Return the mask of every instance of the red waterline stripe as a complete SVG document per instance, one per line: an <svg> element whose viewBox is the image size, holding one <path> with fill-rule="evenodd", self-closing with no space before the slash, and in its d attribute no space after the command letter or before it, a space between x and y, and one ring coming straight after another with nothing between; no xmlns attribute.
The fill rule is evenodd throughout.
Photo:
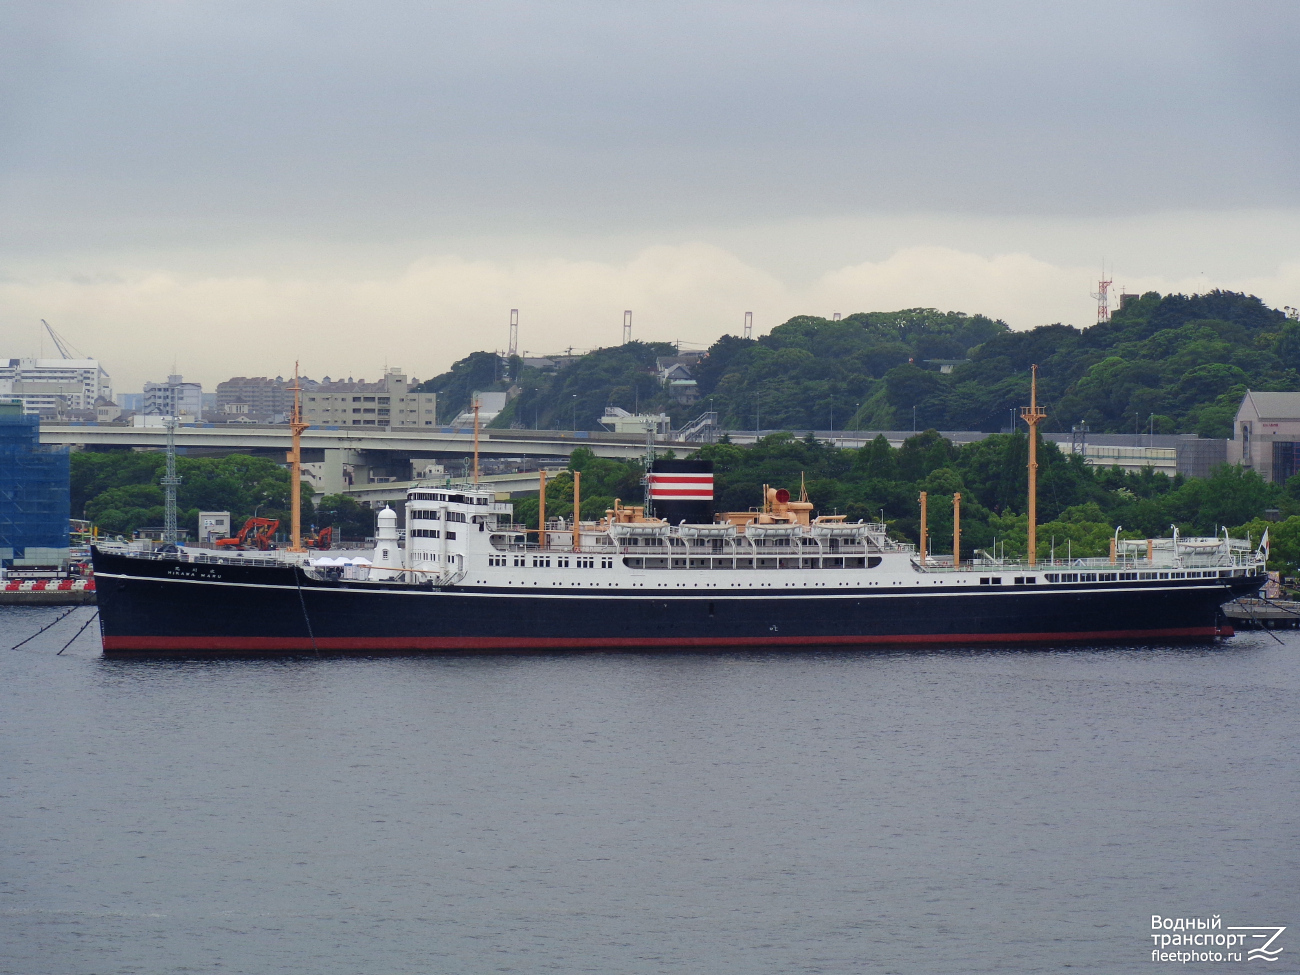
<svg viewBox="0 0 1300 975"><path fill-rule="evenodd" d="M799 646L906 645L1073 642L1097 640L1233 636L1232 627L1206 626L1156 629L984 634L905 634L890 636L840 636L818 637L787 636L759 637L628 638L460 637L317 637L315 648L332 650L479 650L621 648L632 649ZM253 652L314 649L308 637L104 636L103 648L111 651L154 650L229 650Z"/></svg>

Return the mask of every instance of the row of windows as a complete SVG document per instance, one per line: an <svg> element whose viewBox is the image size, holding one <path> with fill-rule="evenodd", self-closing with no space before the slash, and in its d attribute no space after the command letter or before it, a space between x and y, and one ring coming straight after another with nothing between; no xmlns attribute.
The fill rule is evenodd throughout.
<svg viewBox="0 0 1300 975"><path fill-rule="evenodd" d="M623 540L627 545L642 546L652 549L666 545L686 546L685 539L673 536L665 538L653 536L642 538L633 536ZM770 546L776 549L788 549L794 545L794 541L787 536L776 538L751 538L748 540L760 549ZM697 549L723 549L727 543L726 538L692 538L689 545ZM838 549L842 545L860 545L862 544L838 538L827 538L827 544L832 549ZM800 545L815 547L819 540L815 538L801 538L797 540ZM743 542L743 538L737 538L736 542Z"/></svg>
<svg viewBox="0 0 1300 975"><path fill-rule="evenodd" d="M580 556L576 557L562 556L531 556L531 568L567 568L592 569L596 568L596 556ZM529 556L515 555L513 559L513 567L529 567ZM600 556L600 569L613 569L613 556ZM507 556L490 556L490 564L505 566Z"/></svg>
<svg viewBox="0 0 1300 975"><path fill-rule="evenodd" d="M436 492L413 492L407 495L408 501L439 501L477 505L487 505L490 500L486 497L465 496L460 494L451 494Z"/></svg>
<svg viewBox="0 0 1300 975"><path fill-rule="evenodd" d="M350 402L359 403L369 403L390 404L391 398L386 396L382 397L368 396L352 396ZM333 402L333 397L321 397L326 402ZM347 397L340 395L339 402L347 402ZM308 397L308 402L316 402L317 397Z"/></svg>
<svg viewBox="0 0 1300 975"><path fill-rule="evenodd" d="M641 538L632 536L625 539L625 544L629 546L660 547L665 545L683 547L687 545L686 541L675 536L666 538L653 536ZM762 538L749 539L753 545L759 547L791 547L794 543L790 537L778 537L770 539ZM726 544L726 538L694 538L688 543L692 547L710 547L721 550ZM799 545L814 547L819 543L813 538L800 538ZM837 548L841 543L840 539L832 538L827 540L830 548ZM737 543L744 540L738 538Z"/></svg>
<svg viewBox="0 0 1300 975"><path fill-rule="evenodd" d="M440 538L440 531L432 529L414 529L409 532L411 537L422 538ZM448 539L455 539L454 533L448 532Z"/></svg>
<svg viewBox="0 0 1300 975"><path fill-rule="evenodd" d="M723 558L629 557L623 559L624 564L631 568L660 569L747 569L829 568L873 568L881 564L882 558L877 556L837 557L818 558L814 557Z"/></svg>
<svg viewBox="0 0 1300 975"><path fill-rule="evenodd" d="M1161 572L1132 572L1074 573L1047 573L1044 577L1048 583L1059 583L1154 580L1207 578L1226 577L1232 574L1231 570L1171 571ZM1000 584L1000 580L994 579L993 584ZM1020 585L1020 578L1015 581ZM1032 582L1032 578L1026 581Z"/></svg>

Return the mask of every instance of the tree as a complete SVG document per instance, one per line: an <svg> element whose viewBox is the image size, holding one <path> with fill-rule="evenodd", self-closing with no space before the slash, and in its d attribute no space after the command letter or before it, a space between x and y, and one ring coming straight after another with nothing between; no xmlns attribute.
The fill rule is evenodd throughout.
<svg viewBox="0 0 1300 975"><path fill-rule="evenodd" d="M319 528L330 526L334 528L336 537L355 540L364 539L373 535L375 523L375 512L362 506L352 497L342 494L326 495L316 509L316 520Z"/></svg>

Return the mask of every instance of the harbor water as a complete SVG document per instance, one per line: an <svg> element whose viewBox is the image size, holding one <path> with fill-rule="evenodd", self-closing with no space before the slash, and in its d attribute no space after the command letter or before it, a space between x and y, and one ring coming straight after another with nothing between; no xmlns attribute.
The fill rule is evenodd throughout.
<svg viewBox="0 0 1300 975"><path fill-rule="evenodd" d="M1185 967L1151 958L1168 929L1153 930L1152 918L1215 919L1227 927L1287 925L1274 971L1295 971L1300 947L1300 632L1254 632L1196 645L916 651L349 657L174 661L102 660L93 625L60 656L56 653L94 609L85 607L17 651L8 649L63 610L0 606L0 822L0 972L26 975L144 973L573 973L1148 972ZM1246 961L1192 964L1193 971L1241 970Z"/></svg>

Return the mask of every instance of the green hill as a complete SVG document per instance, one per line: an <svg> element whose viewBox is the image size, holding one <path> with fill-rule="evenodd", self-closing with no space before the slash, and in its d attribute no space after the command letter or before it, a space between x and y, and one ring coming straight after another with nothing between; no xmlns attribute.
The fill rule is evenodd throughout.
<svg viewBox="0 0 1300 975"><path fill-rule="evenodd" d="M1095 432L1184 432L1224 438L1244 390L1300 390L1300 324L1248 294L1217 291L1197 296L1146 294L1127 303L1109 322L1082 329L1054 323L1019 333L985 316L923 308L853 314L840 321L799 315L756 340L722 335L694 371L701 399L691 407L671 403L653 372L654 358L675 353L670 344L637 342L593 351L557 373L543 373L486 352L475 353L420 387L441 394L440 415L446 421L467 407L472 391L518 387L520 394L492 426L595 429L606 406L668 412L678 426L711 406L720 413L723 426L734 429L910 429L971 429L995 432L1008 426L1011 410L1028 402L1029 365L1040 365L1040 396L1049 413L1045 431L1065 431L1082 420Z"/></svg>

